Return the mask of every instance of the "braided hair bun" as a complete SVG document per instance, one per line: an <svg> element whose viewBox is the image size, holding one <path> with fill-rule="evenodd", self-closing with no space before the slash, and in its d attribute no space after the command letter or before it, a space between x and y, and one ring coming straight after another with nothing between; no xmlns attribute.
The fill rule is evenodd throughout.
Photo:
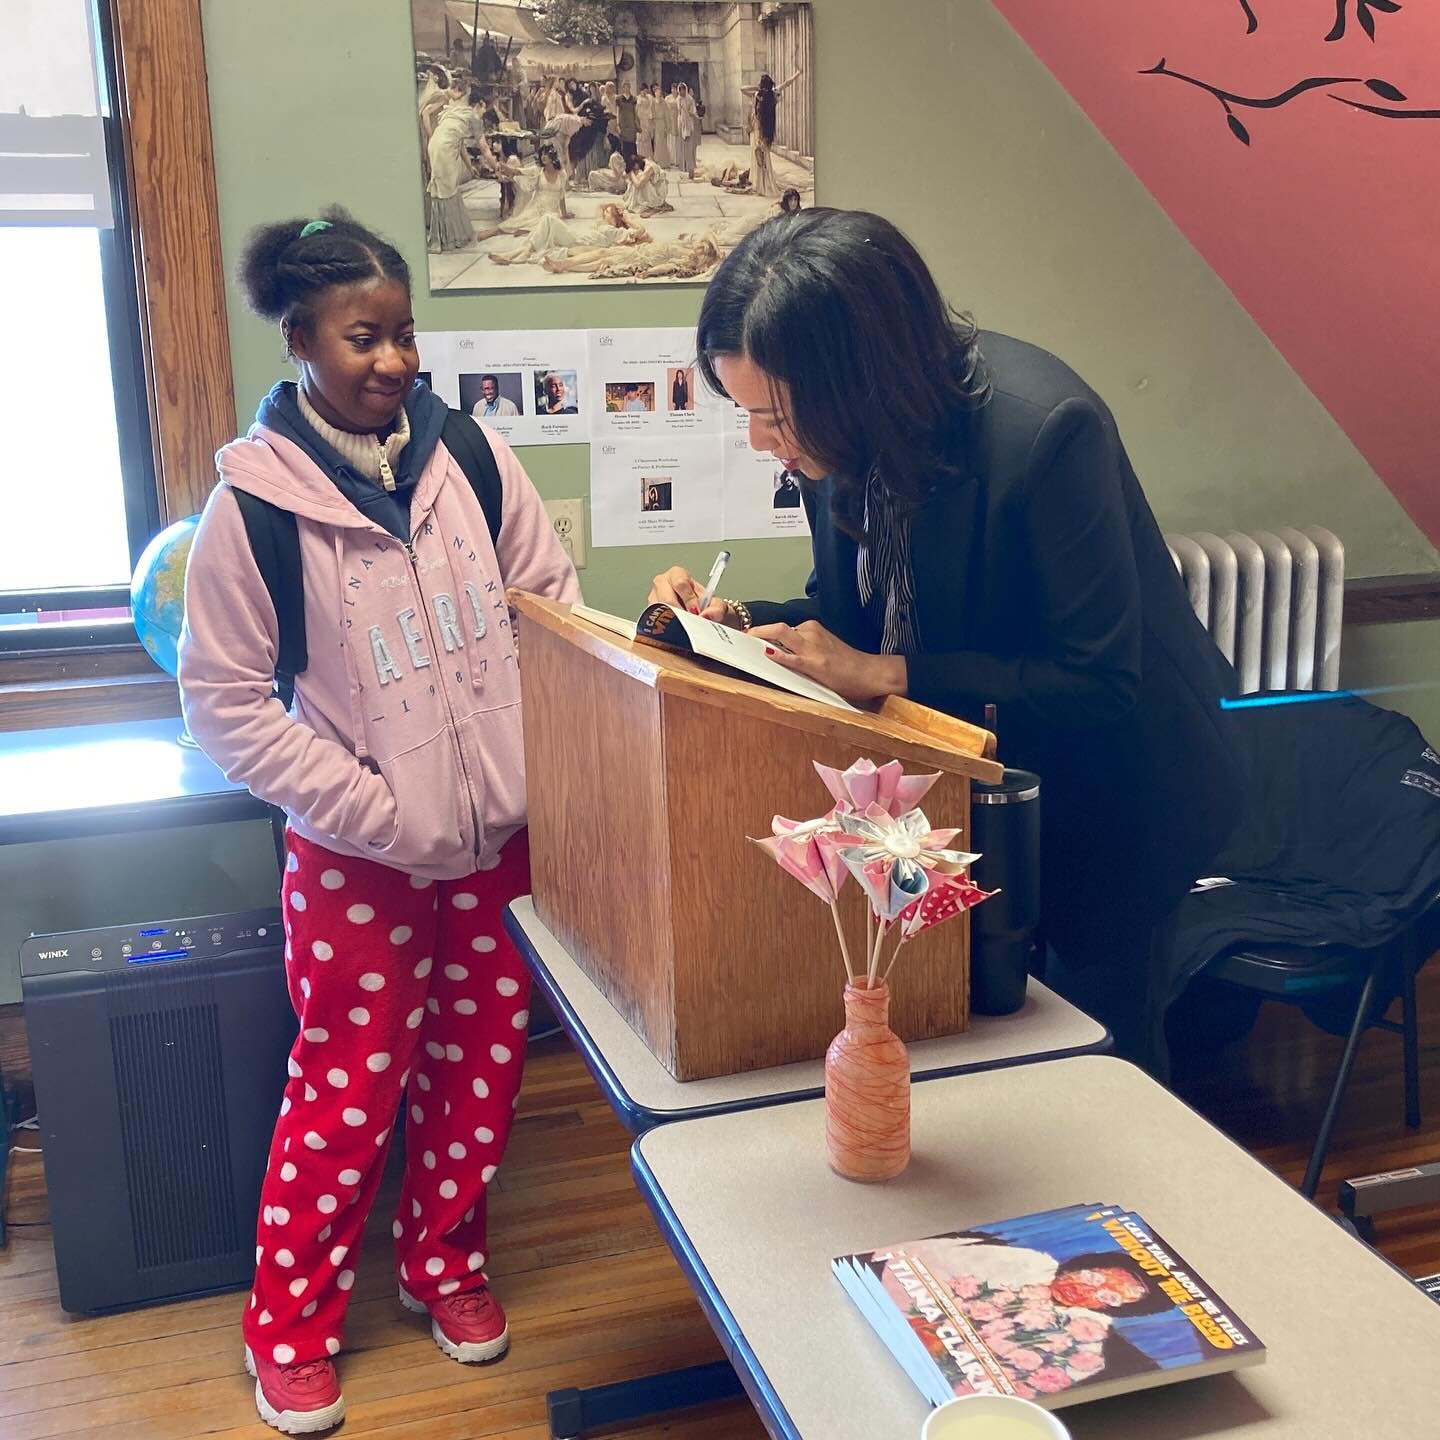
<svg viewBox="0 0 1440 1440"><path fill-rule="evenodd" d="M257 227L248 236L236 273L248 307L262 318L281 323L286 329L307 327L315 299L328 288L373 279L392 279L410 290L411 278L407 263L393 245L351 218L345 210L335 205L326 211L322 222L299 218L279 221Z"/></svg>

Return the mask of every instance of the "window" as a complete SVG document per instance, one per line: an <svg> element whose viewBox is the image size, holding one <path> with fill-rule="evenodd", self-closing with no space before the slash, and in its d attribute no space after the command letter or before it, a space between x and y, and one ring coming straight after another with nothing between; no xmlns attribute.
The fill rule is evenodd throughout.
<svg viewBox="0 0 1440 1440"><path fill-rule="evenodd" d="M0 650L52 649L80 645L135 643L128 619L128 582L132 566L161 523L144 381L144 354L118 113L113 25L108 6L95 11L88 0L5 0L0 7L0 311L7 340L0 348L0 433L7 437L0 465Z"/></svg>

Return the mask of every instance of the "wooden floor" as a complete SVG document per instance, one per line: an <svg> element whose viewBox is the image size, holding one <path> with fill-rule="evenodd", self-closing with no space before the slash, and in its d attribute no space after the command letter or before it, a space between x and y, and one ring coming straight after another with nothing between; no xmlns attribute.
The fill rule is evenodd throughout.
<svg viewBox="0 0 1440 1440"><path fill-rule="evenodd" d="M378 1205L355 1293L341 1369L350 1415L342 1433L435 1440L544 1440L546 1390L591 1385L718 1358L719 1349L630 1180L627 1138L566 1041L544 1041L532 1053L515 1136L492 1202L493 1281L510 1314L514 1346L509 1358L489 1369L468 1370L439 1355L422 1322L399 1311L388 1261L389 1203ZM0 1256L0 1440L100 1432L110 1440L170 1440L205 1435L237 1440L274 1434L255 1419L251 1384L242 1373L238 1322L243 1297L231 1295L100 1319L69 1319L58 1306L39 1157L21 1155L11 1185L12 1244ZM1248 1041L1177 1076L1179 1093L1287 1179L1298 1181L1341 1046L1292 1011L1270 1006ZM1320 1197L1331 1208L1339 1178L1440 1158L1440 962L1421 974L1424 1129L1403 1129L1397 1037L1373 1032L1366 1037ZM611 1433L629 1440L759 1440L765 1433L746 1403L733 1402L652 1425ZM1440 1271L1440 1213L1382 1221L1378 1241L1389 1258L1413 1274Z"/></svg>

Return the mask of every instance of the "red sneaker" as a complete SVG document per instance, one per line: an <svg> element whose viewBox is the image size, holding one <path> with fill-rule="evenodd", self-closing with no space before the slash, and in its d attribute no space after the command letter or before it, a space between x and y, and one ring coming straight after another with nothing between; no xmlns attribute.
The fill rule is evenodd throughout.
<svg viewBox="0 0 1440 1440"><path fill-rule="evenodd" d="M249 1374L256 1378L256 1404L260 1417L273 1428L290 1435L308 1434L332 1428L344 1420L345 1408L335 1368L329 1359L323 1359L281 1364L258 1357L245 1346L245 1365Z"/></svg>
<svg viewBox="0 0 1440 1440"><path fill-rule="evenodd" d="M481 1363L499 1359L509 1349L508 1325L503 1308L484 1283L477 1288L441 1298L428 1306L413 1297L402 1286L399 1298L406 1309L417 1313L429 1313L432 1321L432 1338L445 1355L464 1363Z"/></svg>

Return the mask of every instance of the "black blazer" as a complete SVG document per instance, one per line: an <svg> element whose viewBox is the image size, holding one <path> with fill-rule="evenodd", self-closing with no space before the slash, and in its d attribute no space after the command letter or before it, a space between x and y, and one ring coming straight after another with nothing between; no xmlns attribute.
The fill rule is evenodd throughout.
<svg viewBox="0 0 1440 1440"><path fill-rule="evenodd" d="M1063 951L1081 961L1136 940L1183 896L1237 823L1244 786L1244 762L1222 727L1221 696L1234 693L1234 674L1195 616L1105 403L1073 371L1047 352L1009 337L985 332L980 341L994 387L986 406L957 419L954 442L970 478L936 488L913 517L910 531L918 652L909 661L909 696L922 703L981 724L988 703L996 706L1000 758L1042 776L1043 910L1047 936ZM829 481L804 487L813 533L814 571L804 601L750 604L755 624L815 619L855 648L878 653L881 638L859 603L856 542L834 521Z"/></svg>

